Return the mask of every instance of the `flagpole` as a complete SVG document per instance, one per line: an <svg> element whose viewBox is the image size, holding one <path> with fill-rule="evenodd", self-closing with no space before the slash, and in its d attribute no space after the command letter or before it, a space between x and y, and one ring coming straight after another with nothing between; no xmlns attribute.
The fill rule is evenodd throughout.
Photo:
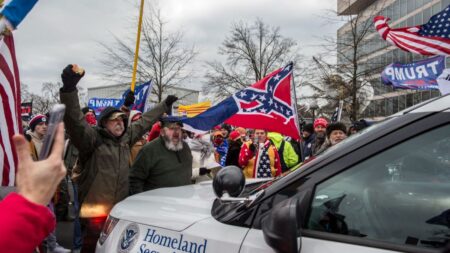
<svg viewBox="0 0 450 253"><path fill-rule="evenodd" d="M298 130L297 128L300 138L299 142L301 159L303 159L304 154L302 145L301 144L301 138L300 123L298 117L297 100L294 77L294 70L292 70L292 78L291 89L293 89L294 101L295 119L296 123ZM294 68L294 63L293 66Z"/></svg>
<svg viewBox="0 0 450 253"><path fill-rule="evenodd" d="M144 0L141 0L140 11L139 15L138 28L136 45L134 58L134 62L132 76L132 80L130 89L133 93L135 89L136 76L138 60L139 51L140 43L140 39L142 23L143 12L144 4Z"/></svg>
<svg viewBox="0 0 450 253"><path fill-rule="evenodd" d="M295 85L294 78L294 71L292 71L292 78L291 89L293 89L294 101L295 118L297 124L296 124L298 128L299 135L301 138L300 126L298 117L297 100Z"/></svg>

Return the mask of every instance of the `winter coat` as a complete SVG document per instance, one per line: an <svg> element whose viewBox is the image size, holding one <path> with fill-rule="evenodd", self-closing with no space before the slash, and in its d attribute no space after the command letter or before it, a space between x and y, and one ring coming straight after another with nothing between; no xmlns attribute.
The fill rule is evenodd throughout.
<svg viewBox="0 0 450 253"><path fill-rule="evenodd" d="M226 157L228 150L228 140L226 139L224 139L222 143L218 146L214 146L215 148L215 156L216 162L218 162L221 166L225 166Z"/></svg>
<svg viewBox="0 0 450 253"><path fill-rule="evenodd" d="M292 146L290 142L284 140L282 135L278 133L273 132L269 132L268 135L269 139L273 142L279 153L280 159L280 164L281 162L283 172L284 172L296 165L299 161L299 158L297 154ZM284 142L284 146L282 151L281 151L280 147L281 147L283 142ZM286 168L283 168L283 161L285 162ZM283 153L281 155L280 152L282 152Z"/></svg>
<svg viewBox="0 0 450 253"><path fill-rule="evenodd" d="M309 158L312 157L313 153L313 145L315 138L315 134L311 134L308 138L303 140L301 144L303 149L303 156L302 160L304 161Z"/></svg>
<svg viewBox="0 0 450 253"><path fill-rule="evenodd" d="M255 153L250 150L250 145L252 145L251 141L243 144L240 152L239 159L239 164L242 169L243 167L243 172L246 178L256 178L256 166L258 162L259 152L258 148ZM264 143L265 147L269 145L268 154L270 162L271 173L271 177L279 176L281 173L281 166L279 157L278 152L275 146L268 140Z"/></svg>
<svg viewBox="0 0 450 253"><path fill-rule="evenodd" d="M161 136L156 139L146 144L139 153L133 165L132 165L129 177L130 185L130 194L134 194L154 189L165 187L170 187L181 186L191 184L192 170L192 158L191 151L188 145L183 140L183 149L179 151L172 151L166 148L163 138Z"/></svg>
<svg viewBox="0 0 450 253"><path fill-rule="evenodd" d="M312 156L316 156L324 144L326 140L326 137L320 138L316 137L318 136L316 134L314 140L312 143Z"/></svg>
<svg viewBox="0 0 450 253"><path fill-rule="evenodd" d="M41 151L43 143L43 138L39 138L36 133L31 131L32 130L27 130L25 136L27 140L28 140L31 153L31 154L33 161L38 161L39 159L39 155Z"/></svg>
<svg viewBox="0 0 450 253"><path fill-rule="evenodd" d="M204 181L212 180L212 173L204 175L200 175L200 168L203 167L210 169L216 167L214 168L218 168L221 166L215 161L214 152L214 147L210 141L210 137L208 134L199 138L189 139L186 143L189 145L193 159L192 164L192 178L196 183Z"/></svg>
<svg viewBox="0 0 450 253"><path fill-rule="evenodd" d="M151 110L143 114L143 117L135 122L127 128L122 136L118 137L113 136L105 129L101 126L102 118L99 118L99 127L90 127L85 120L80 108L77 91L71 92L60 92L61 102L66 105L66 112L64 118L65 126L73 144L79 150L79 157L77 166L74 170L74 180L78 185L79 190L78 195L81 204L80 217L84 218L95 217L102 217L108 215L114 205L128 196L129 188L129 173L130 149L150 128L158 119L162 114L168 110L167 106L163 103L158 104ZM111 115L103 115L106 117ZM124 124L126 128L126 120Z"/></svg>
<svg viewBox="0 0 450 253"><path fill-rule="evenodd" d="M49 209L45 206L36 204L29 201L22 196L16 193L10 193L5 199L0 202L0 224L2 232L2 236L0 236L0 248L2 253L32 252L46 237L50 232L54 231L56 224L55 218Z"/></svg>
<svg viewBox="0 0 450 253"><path fill-rule="evenodd" d="M241 140L239 138L237 141L229 140L229 144L228 151L226 157L225 166L228 166L233 165L239 167L239 156L242 145L243 144Z"/></svg>

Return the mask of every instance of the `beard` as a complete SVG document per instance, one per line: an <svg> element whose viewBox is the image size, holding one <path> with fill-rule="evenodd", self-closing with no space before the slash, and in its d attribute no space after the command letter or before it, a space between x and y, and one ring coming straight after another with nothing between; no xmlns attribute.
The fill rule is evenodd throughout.
<svg viewBox="0 0 450 253"><path fill-rule="evenodd" d="M167 136L162 136L166 147L168 150L175 151L179 151L183 149L183 144L181 138L177 144L174 144L172 140Z"/></svg>

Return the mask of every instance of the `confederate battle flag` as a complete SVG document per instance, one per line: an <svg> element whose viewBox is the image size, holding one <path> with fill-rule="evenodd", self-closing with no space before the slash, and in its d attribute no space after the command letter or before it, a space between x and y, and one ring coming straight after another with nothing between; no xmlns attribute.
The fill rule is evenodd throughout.
<svg viewBox="0 0 450 253"><path fill-rule="evenodd" d="M292 92L294 88L292 82L293 63L289 63L286 67L278 69L251 86L240 91L213 107L193 118L188 118L182 121L186 130L198 133L206 132L222 122L235 126L256 129L262 129L277 132L296 139L300 138L296 111L296 107Z"/></svg>

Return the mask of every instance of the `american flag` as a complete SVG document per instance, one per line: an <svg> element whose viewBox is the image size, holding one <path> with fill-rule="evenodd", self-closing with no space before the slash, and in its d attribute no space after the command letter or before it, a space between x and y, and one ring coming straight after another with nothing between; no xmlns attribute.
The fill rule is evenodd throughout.
<svg viewBox="0 0 450 253"><path fill-rule="evenodd" d="M17 157L12 142L12 136L16 133L22 132L21 124L20 105L20 83L18 67L16 60L13 36L9 35L10 36L4 36L0 41L0 167L2 170L0 174L0 178L2 186L13 186L15 182L15 174L17 166Z"/></svg>
<svg viewBox="0 0 450 253"><path fill-rule="evenodd" d="M414 53L424 55L450 55L450 5L447 8L431 17L427 23L419 26L391 29L387 23L390 19L379 15L374 18L375 27L383 39L393 44L403 50Z"/></svg>

